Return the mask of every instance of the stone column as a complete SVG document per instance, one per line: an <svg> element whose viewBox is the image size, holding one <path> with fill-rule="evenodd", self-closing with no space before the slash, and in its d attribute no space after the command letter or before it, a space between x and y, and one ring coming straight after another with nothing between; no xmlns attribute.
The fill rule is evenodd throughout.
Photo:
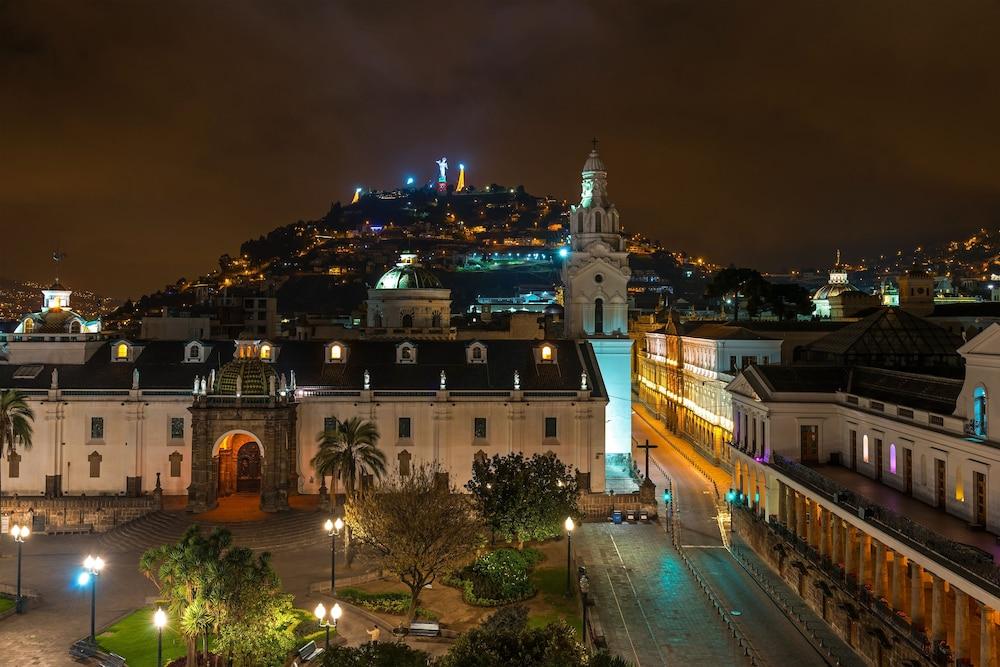
<svg viewBox="0 0 1000 667"><path fill-rule="evenodd" d="M880 542L876 541L875 548L875 560L873 570L873 590L876 597L886 597L886 589L885 582L886 574L885 570L886 556L886 550L885 545Z"/></svg>
<svg viewBox="0 0 1000 667"><path fill-rule="evenodd" d="M790 487L786 487L788 494L788 523L786 527L793 535L797 536L798 521L797 506L797 494Z"/></svg>
<svg viewBox="0 0 1000 667"><path fill-rule="evenodd" d="M812 547L818 550L820 541L819 510L818 503L808 498L807 503L809 518L809 523L808 527L809 535L809 542Z"/></svg>
<svg viewBox="0 0 1000 667"><path fill-rule="evenodd" d="M913 626L919 629L923 629L925 625L924 606L923 569L921 565L911 561L910 564L910 581L911 585L910 602L910 614Z"/></svg>
<svg viewBox="0 0 1000 667"><path fill-rule="evenodd" d="M830 520L830 528L832 536L831 556L834 566L843 561L844 553L843 545L844 527L842 520L836 515L828 511L827 514Z"/></svg>
<svg viewBox="0 0 1000 667"><path fill-rule="evenodd" d="M980 646L979 667L997 667L997 662L995 652L996 632L995 611L991 608L979 602L980 616Z"/></svg>
<svg viewBox="0 0 1000 667"><path fill-rule="evenodd" d="M870 568L869 561L871 557L871 536L860 531L859 538L859 557L857 567L857 578L859 586L863 586L867 583L868 571Z"/></svg>
<svg viewBox="0 0 1000 667"><path fill-rule="evenodd" d="M956 588L953 588L955 599L955 656L957 661L967 660L971 657L969 649L969 604L968 595Z"/></svg>
<svg viewBox="0 0 1000 667"><path fill-rule="evenodd" d="M787 512L786 489L784 483L779 480L777 483L778 487L778 516L779 522L787 526Z"/></svg>
<svg viewBox="0 0 1000 667"><path fill-rule="evenodd" d="M796 508L797 528L796 533L799 538L808 541L806 516L807 506L807 502L804 496L798 493L797 497Z"/></svg>
<svg viewBox="0 0 1000 667"><path fill-rule="evenodd" d="M893 561L891 589L891 601L893 609L901 611L905 609L905 603L904 598L905 592L905 588L903 584L904 574L906 570L906 557L895 551Z"/></svg>
<svg viewBox="0 0 1000 667"><path fill-rule="evenodd" d="M944 620L945 612L945 600L944 581L937 576L931 573L932 582L931 625L931 641L944 641L946 638L946 632Z"/></svg>
<svg viewBox="0 0 1000 667"><path fill-rule="evenodd" d="M858 553L858 549L855 543L855 537L856 529L845 522L846 529L844 549L843 555L845 568L845 574L849 577L856 575L856 558Z"/></svg>

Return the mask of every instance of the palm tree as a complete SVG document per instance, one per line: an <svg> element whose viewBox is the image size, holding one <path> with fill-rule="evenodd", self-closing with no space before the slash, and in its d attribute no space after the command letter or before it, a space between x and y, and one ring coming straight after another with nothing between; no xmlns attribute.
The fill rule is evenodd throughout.
<svg viewBox="0 0 1000 667"><path fill-rule="evenodd" d="M25 394L18 389L10 389L0 393L0 461L5 453L8 459L15 454L19 445L30 450L32 443L34 413L28 405ZM2 467L0 467L0 505L2 505Z"/></svg>
<svg viewBox="0 0 1000 667"><path fill-rule="evenodd" d="M318 474L322 477L328 475L343 482L347 503L354 498L357 490L359 477L366 472L379 480L386 472L385 454L376 446L380 437L376 423L356 417L343 421L335 420L333 428L320 433L318 437L319 447L311 462ZM345 554L349 564L354 556L351 549L351 531L348 527L345 531Z"/></svg>

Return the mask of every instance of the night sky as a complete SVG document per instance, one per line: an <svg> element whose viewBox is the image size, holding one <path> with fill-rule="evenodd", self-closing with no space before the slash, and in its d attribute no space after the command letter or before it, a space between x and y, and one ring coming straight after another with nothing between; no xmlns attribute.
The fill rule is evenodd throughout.
<svg viewBox="0 0 1000 667"><path fill-rule="evenodd" d="M809 2L802 0L755 2L406 2L112 2L0 2L0 277L51 279L50 253L58 245L69 254L62 275L70 285L126 297L211 270L219 254L236 251L240 242L285 223L319 217L337 199L347 202L355 186L392 189L409 174L427 180L440 156L468 164L471 184L523 183L529 192L574 198L591 136L599 136L612 191L626 227L663 240L668 247L766 269L829 264L838 245L847 258L966 234L1000 219L1000 4L994 1Z"/></svg>

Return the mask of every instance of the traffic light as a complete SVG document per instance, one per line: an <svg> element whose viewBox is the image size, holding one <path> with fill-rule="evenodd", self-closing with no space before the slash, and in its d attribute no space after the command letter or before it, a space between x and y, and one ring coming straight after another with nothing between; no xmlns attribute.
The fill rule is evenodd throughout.
<svg viewBox="0 0 1000 667"><path fill-rule="evenodd" d="M663 499L664 503L670 503L671 501L671 495L670 491L666 490L663 493Z"/></svg>

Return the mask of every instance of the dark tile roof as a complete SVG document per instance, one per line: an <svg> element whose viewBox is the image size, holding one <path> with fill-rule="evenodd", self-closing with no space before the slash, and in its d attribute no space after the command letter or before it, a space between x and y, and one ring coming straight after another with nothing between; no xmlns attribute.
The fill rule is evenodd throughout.
<svg viewBox="0 0 1000 667"><path fill-rule="evenodd" d="M805 346L809 352L821 352L837 355L863 356L872 355L924 355L957 356L957 349L962 343L961 339L935 324L897 308L882 308L868 316Z"/></svg>
<svg viewBox="0 0 1000 667"><path fill-rule="evenodd" d="M847 388L848 372L846 368L839 366L809 365L808 364L780 365L756 365L752 368L764 382L768 393L777 392L830 393ZM744 372L745 377L754 385L753 373ZM759 387L754 387L760 394Z"/></svg>
<svg viewBox="0 0 1000 667"><path fill-rule="evenodd" d="M417 351L417 364L395 364L397 341L355 341L346 342L347 359L345 364L324 364L325 343L320 341L279 341L275 370L289 378L294 369L298 386L315 386L362 390L364 370L369 369L373 390L437 390L441 371L445 370L448 389L481 390L509 390L513 388L513 372L518 369L522 390L575 390L579 388L582 370L587 371L593 395L607 396L590 344L566 340L549 341L557 350L557 364L534 364L534 348L541 343L535 340L497 340L481 341L487 350L487 363L470 365L466 361L466 341L414 341ZM196 375L204 377L233 358L234 344L228 341L207 341L208 352L205 363L182 363L185 341L138 341L133 343L141 348L134 363L111 361L111 341L106 341L85 364L47 364L34 378L14 379L19 364L0 364L0 388L45 389L49 387L52 369L58 368L60 389L130 389L134 369L139 369L140 389L186 389L192 387Z"/></svg>

